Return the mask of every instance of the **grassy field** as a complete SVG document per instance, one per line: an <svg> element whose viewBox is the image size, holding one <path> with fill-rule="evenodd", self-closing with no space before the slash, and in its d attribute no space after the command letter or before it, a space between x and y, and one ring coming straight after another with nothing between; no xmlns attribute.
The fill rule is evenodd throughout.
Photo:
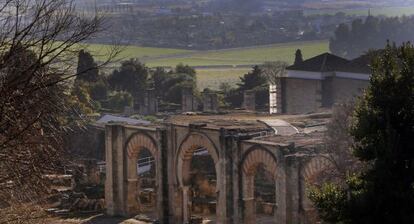
<svg viewBox="0 0 414 224"><path fill-rule="evenodd" d="M193 52L190 50L177 49L167 48L160 48L146 47L134 46L130 45L128 46L119 46L121 51L117 59L121 60L125 59L134 58L138 58L144 60L149 57L160 57L171 56L189 53ZM112 46L103 44L89 44L83 46L93 53L94 57L98 60L104 60L107 58L106 54L111 51Z"/></svg>
<svg viewBox="0 0 414 224"><path fill-rule="evenodd" d="M198 87L200 91L206 88L218 90L221 83L228 83L232 86L235 87L240 81L240 77L250 71L250 69L246 68L240 68L228 69L222 68L224 69L197 69L197 87Z"/></svg>
<svg viewBox="0 0 414 224"><path fill-rule="evenodd" d="M406 16L414 15L414 6L408 6L406 7L388 7L374 8L370 9L372 15L376 16L380 15L391 16L389 17L408 15ZM305 10L305 15L326 14L333 15L339 12L343 12L347 14L347 15L362 16L368 15L368 9L322 9L318 10Z"/></svg>
<svg viewBox="0 0 414 224"><path fill-rule="evenodd" d="M311 42L296 42L250 47L208 51L195 51L176 49L156 48L132 46L125 46L118 58L120 59L137 58L150 67L162 66L164 67L169 66L173 67L180 63L187 64L191 66L203 66L203 68L197 68L197 83L200 90L205 88L218 89L221 83L228 83L234 86L241 80L238 78L247 73L250 69L249 67L220 68L214 67L208 68L208 66L214 66L227 65L232 66L261 64L267 61L285 61L289 63L293 62L296 49L301 49L305 59L329 51L329 47L328 41L313 41ZM95 55L97 60L105 60L105 54L110 47L109 45L91 44L85 47Z"/></svg>
<svg viewBox="0 0 414 224"><path fill-rule="evenodd" d="M183 56L165 58L150 60L144 60L148 66L154 67L155 66L173 66L179 63L187 64L193 66L225 65L241 65L260 64L266 61L285 61L289 63L293 62L296 49L301 49L305 59L330 50L329 49L328 41L314 41L312 42L293 42L289 43L268 45L243 48L227 49L223 50L209 51L193 52Z"/></svg>
<svg viewBox="0 0 414 224"><path fill-rule="evenodd" d="M118 57L120 59L137 58L149 67L164 66L174 66L180 63L187 64L191 66L203 66L226 65L243 65L260 64L266 61L276 61L281 60L289 63L293 62L296 49L301 49L304 56L306 58L328 51L328 41L311 41L309 42L297 42L249 47L219 50L205 51L196 51L177 49L144 47L134 46L122 46L122 51ZM97 60L104 60L110 48L110 45L95 44L85 45L85 47L94 54Z"/></svg>

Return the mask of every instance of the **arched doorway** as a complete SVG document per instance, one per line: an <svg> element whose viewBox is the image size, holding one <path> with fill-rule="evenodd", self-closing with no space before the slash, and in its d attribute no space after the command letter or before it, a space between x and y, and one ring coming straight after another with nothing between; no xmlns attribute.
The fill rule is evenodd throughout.
<svg viewBox="0 0 414 224"><path fill-rule="evenodd" d="M160 217L160 201L159 188L160 186L159 181L160 171L159 152L157 149L155 141L148 135L141 133L137 133L131 137L127 145L127 182L128 182L126 191L127 193L127 211L129 215L134 215L139 214L144 215L151 219L155 220Z"/></svg>
<svg viewBox="0 0 414 224"><path fill-rule="evenodd" d="M305 164L301 170L301 196L302 200L301 203L302 223L314 223L321 222L317 211L312 202L307 196L307 191L310 186L314 186L321 187L322 183L329 181L335 181L336 175L333 163L327 158L323 156L319 156L311 159Z"/></svg>
<svg viewBox="0 0 414 224"><path fill-rule="evenodd" d="M180 186L182 193L182 209L183 223L189 223L191 218L210 220L220 222L220 214L219 209L223 202L223 198L220 198L219 191L220 193L220 174L219 159L217 149L212 141L206 136L200 133L190 133L183 141L180 146L176 165L177 173L177 180Z"/></svg>
<svg viewBox="0 0 414 224"><path fill-rule="evenodd" d="M275 214L276 204L276 188L274 176L270 172L266 170L263 163L258 163L254 177L254 191L255 205L256 219L256 223L261 224L268 224L275 223L275 217L274 219Z"/></svg>
<svg viewBox="0 0 414 224"><path fill-rule="evenodd" d="M217 199L217 175L215 170L214 161L206 148L200 148L194 151L191 161L190 170L190 181L189 185L190 187L189 191L190 197L189 197L191 217L195 219L202 219L208 223L215 223L216 219Z"/></svg>
<svg viewBox="0 0 414 224"><path fill-rule="evenodd" d="M156 203L157 199L157 190L156 175L155 159L149 150L143 147L138 154L137 167L137 179L138 177L137 185L136 198L138 205L138 212L143 215L151 219L157 219L157 213L156 215L157 207Z"/></svg>
<svg viewBox="0 0 414 224"><path fill-rule="evenodd" d="M275 220L277 206L276 205L276 185L277 177L276 179L277 165L275 157L265 149L259 148L254 148L247 152L242 161L241 170L242 174L243 202L243 215L244 223L248 224L263 223L276 223L276 218Z"/></svg>

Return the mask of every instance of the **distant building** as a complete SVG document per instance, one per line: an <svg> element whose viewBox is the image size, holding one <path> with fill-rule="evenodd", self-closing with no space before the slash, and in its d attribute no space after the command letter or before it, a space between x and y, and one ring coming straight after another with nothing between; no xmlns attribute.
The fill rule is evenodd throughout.
<svg viewBox="0 0 414 224"><path fill-rule="evenodd" d="M294 114L315 112L323 108L331 108L335 103L339 103L352 100L357 96L361 95L364 88L368 87L370 75L370 69L367 63L363 63L361 58L352 61L327 53L325 53L288 67L285 75L279 79L276 88L276 93L278 97L277 107L277 111L281 113Z"/></svg>

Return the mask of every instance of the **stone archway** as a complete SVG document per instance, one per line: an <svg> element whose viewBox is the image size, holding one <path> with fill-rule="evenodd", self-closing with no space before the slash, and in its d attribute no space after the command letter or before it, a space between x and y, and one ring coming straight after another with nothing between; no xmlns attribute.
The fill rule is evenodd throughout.
<svg viewBox="0 0 414 224"><path fill-rule="evenodd" d="M160 218L160 205L160 185L161 187L160 180L161 169L160 158L160 153L157 147L155 140L150 136L146 134L142 133L137 133L132 135L128 141L126 147L126 151L127 159L126 157L127 185L126 193L127 197L127 214L134 215L141 211L141 206L137 200L138 194L140 190L138 186L139 178L138 179L137 168L138 156L142 150L147 149L154 159L155 163L155 167L156 185L154 190L157 192L156 197L156 209L158 218Z"/></svg>
<svg viewBox="0 0 414 224"><path fill-rule="evenodd" d="M256 174L259 165L263 165L264 169L271 174L276 187L277 173L277 163L276 159L272 153L260 147L254 147L247 152L243 159L241 164L242 191L243 205L244 209L243 214L244 223L248 224L252 224L256 223L256 211L254 189L254 178ZM275 194L276 190L275 188Z"/></svg>
<svg viewBox="0 0 414 224"><path fill-rule="evenodd" d="M180 145L177 158L176 165L176 175L178 184L182 191L182 199L183 223L188 223L188 219L190 215L190 211L188 206L189 200L188 196L189 192L190 176L191 162L193 155L194 151L200 148L206 148L214 163L216 175L217 182L216 186L217 198L216 215L218 220L220 220L221 209L220 208L225 205L225 198L220 197L219 193L221 188L221 171L219 163L219 156L217 148L213 142L205 135L201 133L194 132L187 135L184 139Z"/></svg>
<svg viewBox="0 0 414 224"><path fill-rule="evenodd" d="M300 193L302 198L301 207L303 211L303 223L315 223L319 220L317 212L312 202L308 198L306 194L308 185L318 184L319 181L318 178L321 174L327 174L327 171L332 171L335 165L327 157L323 156L318 156L311 159L302 167L301 172L301 180L302 184L301 189L302 189Z"/></svg>

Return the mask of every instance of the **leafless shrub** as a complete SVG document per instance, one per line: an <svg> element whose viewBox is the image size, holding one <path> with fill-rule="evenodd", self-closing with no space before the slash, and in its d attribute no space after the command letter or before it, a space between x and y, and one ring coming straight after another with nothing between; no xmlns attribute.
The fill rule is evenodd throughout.
<svg viewBox="0 0 414 224"><path fill-rule="evenodd" d="M261 67L264 75L267 79L269 83L273 84L277 84L278 81L281 76L285 75L286 71L286 67L289 65L285 62L281 61L278 61L274 62L265 62Z"/></svg>
<svg viewBox="0 0 414 224"><path fill-rule="evenodd" d="M354 109L354 103L351 102L337 105L333 108L332 117L331 121L327 125L327 131L325 135L324 140L328 158L334 165L336 175L338 175L336 179L344 180L347 175L351 173L357 169L361 168L361 164L359 163L357 159L352 153L353 139L349 132L350 124L351 126L352 117Z"/></svg>
<svg viewBox="0 0 414 224"><path fill-rule="evenodd" d="M62 166L62 159L66 157L61 146L62 138L66 132L82 115L80 110L76 106L76 100L70 95L71 81L72 77L83 74L86 70L76 74L74 67L76 65L77 55L83 41L91 38L103 28L103 18L99 16L87 17L77 14L71 0L5 0L0 2L0 208L10 207L14 203L33 201L40 199L47 191L46 183L42 175L57 172ZM118 52L117 48L107 50L107 59L97 67L104 66L114 59Z"/></svg>

